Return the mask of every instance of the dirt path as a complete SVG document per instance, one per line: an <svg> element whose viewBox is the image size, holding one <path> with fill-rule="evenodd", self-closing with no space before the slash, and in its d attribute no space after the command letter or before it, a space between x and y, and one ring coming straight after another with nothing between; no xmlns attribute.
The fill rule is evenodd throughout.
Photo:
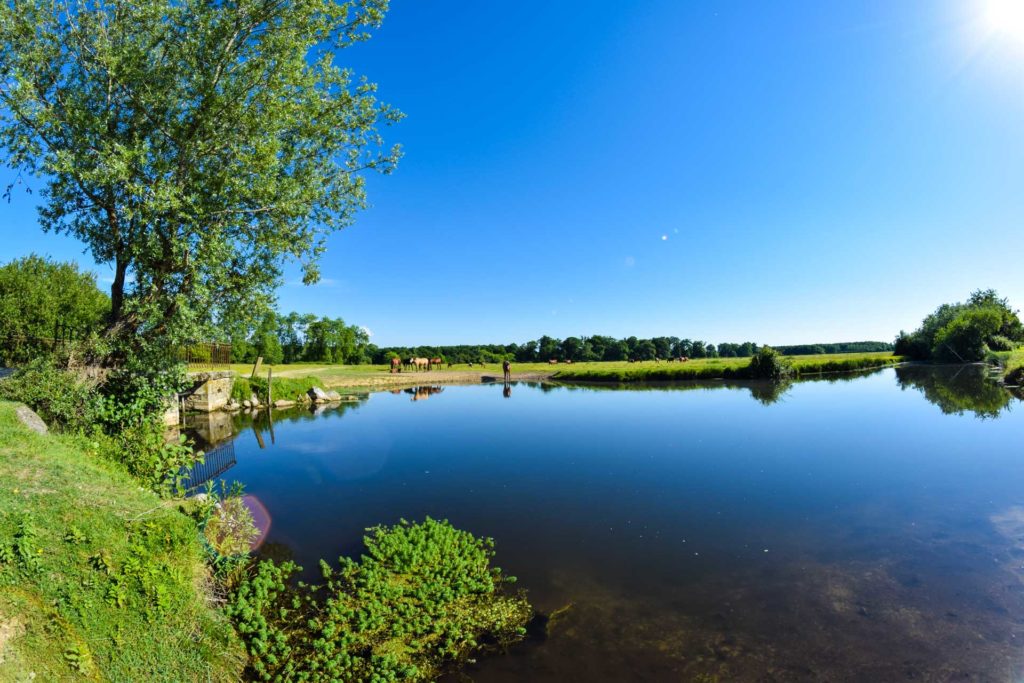
<svg viewBox="0 0 1024 683"><path fill-rule="evenodd" d="M447 384L474 384L504 381L501 373L468 371L440 371L417 372L389 373L370 376L343 376L324 379L325 388L355 388L359 387L372 389ZM512 373L511 377L512 381L541 381L550 378L555 372L535 373Z"/></svg>

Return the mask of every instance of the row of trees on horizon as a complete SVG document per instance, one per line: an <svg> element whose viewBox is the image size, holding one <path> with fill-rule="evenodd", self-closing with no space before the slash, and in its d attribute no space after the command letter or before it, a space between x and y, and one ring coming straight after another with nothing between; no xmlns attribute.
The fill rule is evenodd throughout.
<svg viewBox="0 0 1024 683"><path fill-rule="evenodd" d="M371 342L368 330L340 319L294 312L284 314L270 311L255 321L222 321L214 326L209 341L231 342L233 361L252 362L258 357L271 364L308 362L330 364L384 364L394 357L440 357L451 363L503 362L545 362L551 359L576 362L597 361L651 360L685 356L689 358L752 357L761 347L753 342L717 344L673 336L616 338L604 335L572 336L562 339L546 336L520 344L432 345L379 347ZM21 339L14 359L9 342L6 352L0 348L0 359L21 361L39 352L30 340L51 338L54 328L65 324L77 330L101 330L111 307L111 298L97 286L95 275L80 270L75 263L63 263L33 255L0 266L0 339ZM786 355L883 351L892 350L892 344L874 341L775 347Z"/></svg>

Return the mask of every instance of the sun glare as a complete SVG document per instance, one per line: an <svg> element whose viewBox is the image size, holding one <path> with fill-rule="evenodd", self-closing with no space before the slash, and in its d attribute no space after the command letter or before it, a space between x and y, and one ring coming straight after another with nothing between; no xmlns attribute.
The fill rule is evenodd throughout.
<svg viewBox="0 0 1024 683"><path fill-rule="evenodd" d="M988 0L987 4L986 17L989 27L992 31L1012 38L1019 41L1024 42L1024 0Z"/></svg>

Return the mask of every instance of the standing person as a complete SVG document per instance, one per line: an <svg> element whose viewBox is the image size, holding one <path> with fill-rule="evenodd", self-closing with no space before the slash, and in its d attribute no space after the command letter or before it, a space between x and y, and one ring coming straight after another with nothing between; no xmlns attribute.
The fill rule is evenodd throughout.
<svg viewBox="0 0 1024 683"><path fill-rule="evenodd" d="M511 375L511 368L510 361L506 359L503 362L504 380L506 383L510 381Z"/></svg>

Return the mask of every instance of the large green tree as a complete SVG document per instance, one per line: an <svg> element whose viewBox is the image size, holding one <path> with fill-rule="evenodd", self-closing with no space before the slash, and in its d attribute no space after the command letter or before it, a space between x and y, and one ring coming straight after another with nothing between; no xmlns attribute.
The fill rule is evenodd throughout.
<svg viewBox="0 0 1024 683"><path fill-rule="evenodd" d="M366 205L364 170L391 171L399 156L398 148L384 148L380 128L400 119L400 113L375 99L375 86L336 63L339 51L365 39L384 17L388 0L232 0L212 3L201 0L113 0L101 3L57 0L5 0L0 6L0 150L7 165L44 185L40 219L44 230L72 235L85 243L96 260L113 268L109 333L128 339L166 339L177 342L205 334L204 326L226 311L262 314L289 258L301 264L307 284L318 280L317 262L329 234L352 223L354 215Z"/></svg>

